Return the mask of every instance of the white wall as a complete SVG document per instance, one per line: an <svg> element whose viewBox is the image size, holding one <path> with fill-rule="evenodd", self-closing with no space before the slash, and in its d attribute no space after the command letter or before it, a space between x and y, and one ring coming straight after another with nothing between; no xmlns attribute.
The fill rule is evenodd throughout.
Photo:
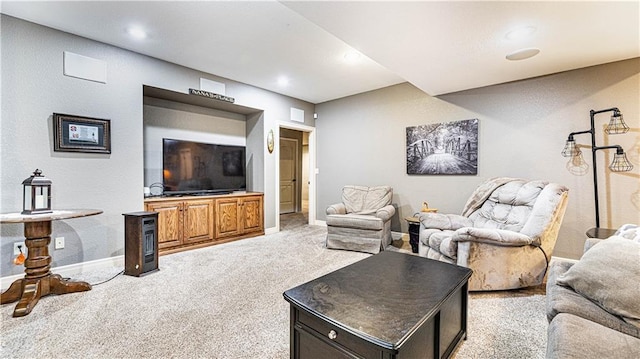
<svg viewBox="0 0 640 359"><path fill-rule="evenodd" d="M305 125L314 127L314 104L280 95L210 74L197 71L7 16L2 14L0 22L2 36L0 40L2 89L0 133L0 211L13 212L21 210L21 182L39 167L52 181L53 206L58 209L71 208L96 208L104 210L103 214L92 217L53 222L53 236L65 236L66 249L54 251L52 246L53 267L122 255L124 246L124 223L122 213L143 210L144 165L143 158L143 85L185 93L191 88L199 88L200 77L226 83L226 95L236 99L236 104L259 109L265 111L247 119L245 130L247 147L262 148L262 152L251 155L248 184L265 193L265 227L275 228L277 211L274 155L267 152L264 140L268 131L277 128L279 123L290 120L290 108L294 107L305 110ZM52 116L54 112L111 119L112 153L108 155L58 152L53 151ZM63 76L63 51L68 51L103 61L107 64L107 84ZM18 224L5 224L0 229L0 270L3 276L23 273L24 267L11 265L13 242L23 240L23 227Z"/></svg>
<svg viewBox="0 0 640 359"><path fill-rule="evenodd" d="M344 184L391 185L394 189L393 201L400 211L392 221L392 230L407 232L407 225L403 219L420 210L423 201L445 213L460 213L469 195L482 181L495 176L507 176L546 180L564 184L570 189L568 207L554 255L578 259L581 253L586 230L595 226L592 175L574 176L565 169L567 159L560 154L569 133L589 129L589 111L619 106L632 130L626 135L604 136L601 128L598 133L598 145L618 143L628 150L640 148L640 58L542 77L435 97L428 96L413 86L406 83L317 105L318 169L318 217L323 220L326 207L340 200L340 189ZM406 175L405 137L406 127L427 124L463 120L479 118L479 149L478 176L462 176ZM605 175L612 152L599 151L601 199L601 226L616 228L623 224L640 222L640 202L633 203L634 193L640 196L640 163L636 162L634 172ZM603 114L597 121L597 126L606 125L610 114ZM578 143L589 145L589 136L576 138ZM590 150L585 149L586 161L590 163Z"/></svg>

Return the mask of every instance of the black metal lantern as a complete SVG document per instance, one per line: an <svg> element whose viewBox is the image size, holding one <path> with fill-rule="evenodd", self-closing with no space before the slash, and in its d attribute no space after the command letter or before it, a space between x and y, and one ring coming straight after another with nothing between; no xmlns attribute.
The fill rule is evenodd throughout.
<svg viewBox="0 0 640 359"><path fill-rule="evenodd" d="M23 188L23 209L22 214L39 214L50 213L52 212L51 205L51 189L52 181L42 175L42 170L36 169L31 176L22 182Z"/></svg>

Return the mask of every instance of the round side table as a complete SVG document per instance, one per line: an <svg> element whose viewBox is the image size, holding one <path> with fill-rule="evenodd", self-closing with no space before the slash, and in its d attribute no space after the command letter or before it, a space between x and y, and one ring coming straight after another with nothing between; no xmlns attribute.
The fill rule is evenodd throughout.
<svg viewBox="0 0 640 359"><path fill-rule="evenodd" d="M13 313L13 317L21 317L30 313L41 297L51 294L63 294L91 290L91 285L85 282L65 280L59 275L50 273L51 258L48 248L51 233L52 221L90 216L100 214L103 210L87 209L73 209L69 210L55 210L51 213L32 215L24 215L17 213L0 214L0 223L24 223L25 245L27 249L27 257L24 263L26 276L13 282L7 290L0 294L0 303L4 304L18 301Z"/></svg>

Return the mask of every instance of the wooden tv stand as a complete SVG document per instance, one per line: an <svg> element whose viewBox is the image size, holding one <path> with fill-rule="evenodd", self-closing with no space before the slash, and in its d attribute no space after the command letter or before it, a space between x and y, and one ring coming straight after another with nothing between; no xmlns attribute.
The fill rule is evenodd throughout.
<svg viewBox="0 0 640 359"><path fill-rule="evenodd" d="M240 192L222 195L167 197L157 197L144 199L145 210L158 212L158 242L159 254L165 254L213 245L264 234L263 193L253 192Z"/></svg>

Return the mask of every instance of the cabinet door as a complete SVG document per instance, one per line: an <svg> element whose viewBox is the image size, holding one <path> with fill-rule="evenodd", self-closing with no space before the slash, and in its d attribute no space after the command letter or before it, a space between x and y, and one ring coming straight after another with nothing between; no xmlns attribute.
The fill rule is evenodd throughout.
<svg viewBox="0 0 640 359"><path fill-rule="evenodd" d="M242 226L243 233L260 232L264 231L263 218L263 205L262 196L253 196L249 197L246 197L241 200Z"/></svg>
<svg viewBox="0 0 640 359"><path fill-rule="evenodd" d="M183 243L188 243L205 241L213 239L214 226L213 225L213 213L214 209L213 200L190 200L184 202L184 225L183 229L184 233Z"/></svg>
<svg viewBox="0 0 640 359"><path fill-rule="evenodd" d="M218 239L237 235L240 231L240 224L239 201L237 198L226 198L224 199L217 199L216 202L215 215L216 219L215 228L215 238Z"/></svg>
<svg viewBox="0 0 640 359"><path fill-rule="evenodd" d="M158 212L158 249L168 248L180 245L182 242L182 203L178 201L168 201L168 202L146 203L146 210Z"/></svg>

